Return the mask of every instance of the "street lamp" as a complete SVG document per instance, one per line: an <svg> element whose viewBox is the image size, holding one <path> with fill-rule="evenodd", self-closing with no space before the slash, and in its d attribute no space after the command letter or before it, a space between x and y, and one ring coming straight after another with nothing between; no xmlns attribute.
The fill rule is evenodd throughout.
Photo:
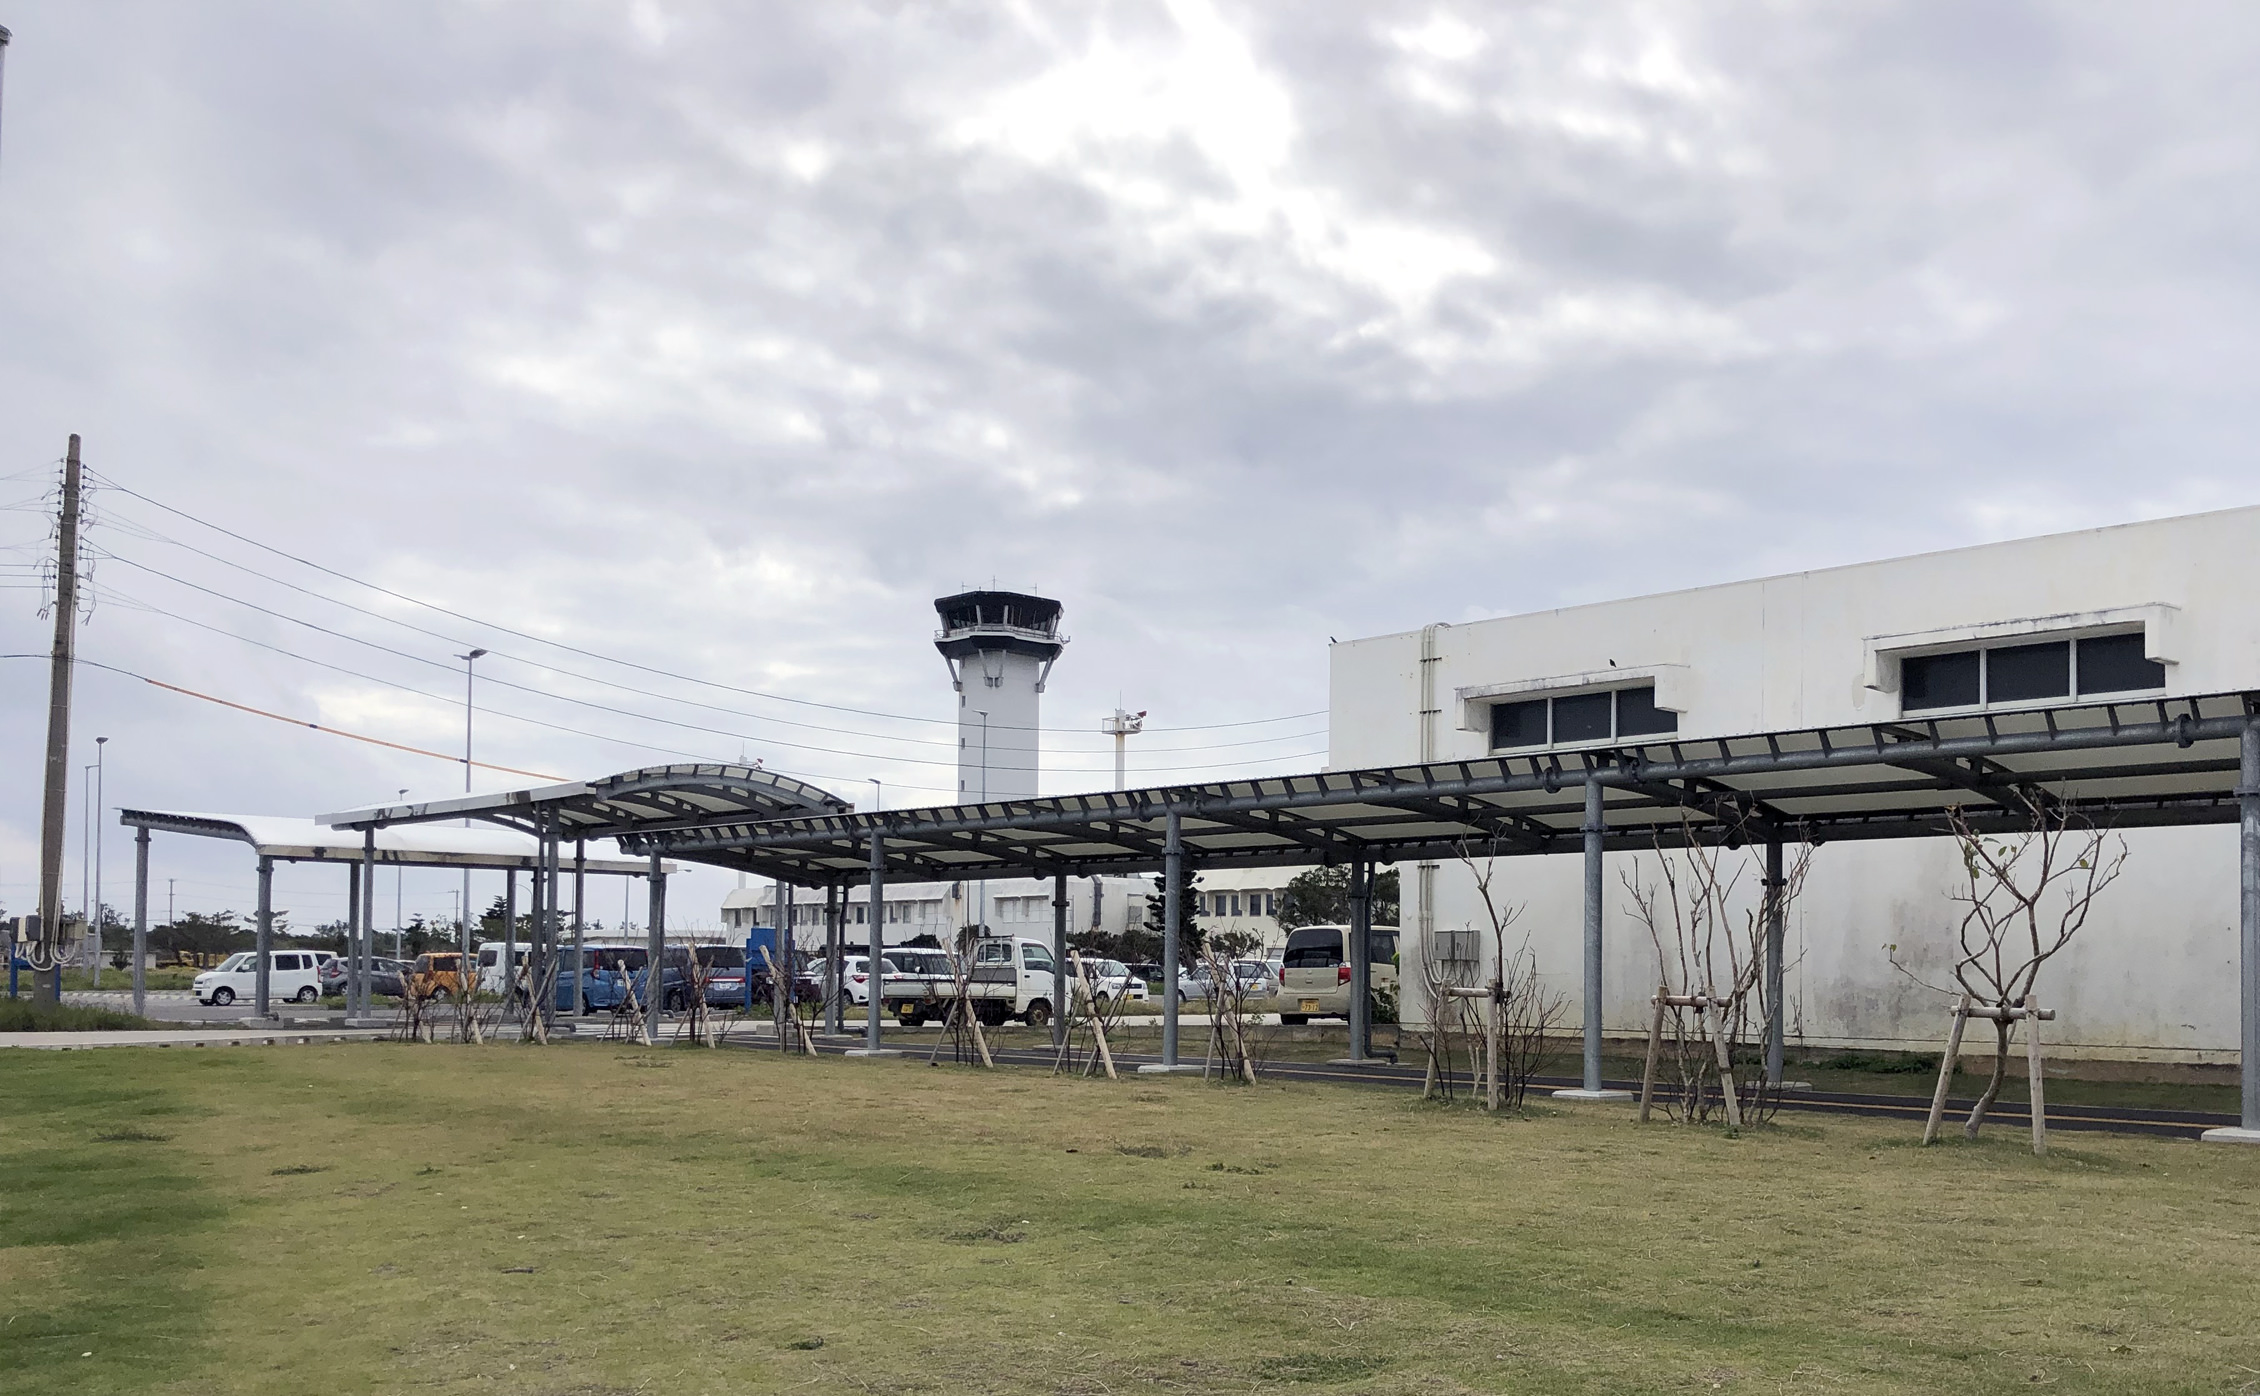
<svg viewBox="0 0 2260 1396"><path fill-rule="evenodd" d="M883 784L878 778L866 778L874 787L874 802L873 807L875 811L883 808Z"/></svg>
<svg viewBox="0 0 2260 1396"><path fill-rule="evenodd" d="M98 989L103 948L101 939L104 920L102 902L103 807L105 801L103 760L108 737L97 736L97 761L95 767L95 795L92 812L94 825L93 862L94 936L91 986Z"/></svg>
<svg viewBox="0 0 2260 1396"><path fill-rule="evenodd" d="M466 665L465 790L466 796L472 792L473 678L473 663L490 652L482 648L474 648L465 654L456 656ZM470 871L467 866L463 869L459 911L459 924L463 972L468 976L472 963L472 945L468 911L470 904ZM466 817L464 827L471 828L472 821Z"/></svg>
<svg viewBox="0 0 2260 1396"><path fill-rule="evenodd" d="M404 865L396 862L395 960L401 958L404 920L403 915L403 891ZM398 797L404 802L409 788L399 788ZM373 934L370 942L373 950Z"/></svg>

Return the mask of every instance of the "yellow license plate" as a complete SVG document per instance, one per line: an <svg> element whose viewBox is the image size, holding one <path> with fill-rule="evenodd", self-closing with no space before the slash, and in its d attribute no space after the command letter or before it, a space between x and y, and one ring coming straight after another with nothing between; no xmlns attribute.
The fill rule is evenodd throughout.
<svg viewBox="0 0 2260 1396"><path fill-rule="evenodd" d="M1298 1002L1303 1013L1315 1013L1319 1008L1319 1001L1315 999L1303 999Z"/></svg>

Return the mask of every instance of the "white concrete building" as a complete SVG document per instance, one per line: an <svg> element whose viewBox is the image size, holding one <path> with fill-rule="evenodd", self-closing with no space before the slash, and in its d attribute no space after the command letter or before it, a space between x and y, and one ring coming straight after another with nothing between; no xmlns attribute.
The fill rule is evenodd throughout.
<svg viewBox="0 0 2260 1396"><path fill-rule="evenodd" d="M2126 701L2260 689L2260 609L2251 598L2250 560L2260 555L2260 509L2248 508L1998 544L1355 640L1331 650L1331 764L1335 769L1580 749L1667 732L1688 739L2049 706L2098 695ZM2128 831L2129 864L2074 945L2047 968L2041 990L2058 1012L2050 1050L2183 1061L2234 1061L2238 1042L2238 843L2233 825ZM1790 913L1786 999L1791 1042L1932 1050L1944 1032L1945 1000L1892 967L1894 957L1935 983L1947 977L1956 911L1946 899L1959 870L1950 840L1830 843L1815 851L1805 895ZM1500 858L1496 886L1528 907L1523 922L1544 974L1579 1010L1582 868L1576 858ZM1626 909L1623 875L1644 876L1656 854L1609 858L1603 1017L1612 1036L1645 1032L1646 999L1657 981L1657 950ZM1470 867L1446 864L1403 868L1407 963L1429 937L1483 924Z"/></svg>

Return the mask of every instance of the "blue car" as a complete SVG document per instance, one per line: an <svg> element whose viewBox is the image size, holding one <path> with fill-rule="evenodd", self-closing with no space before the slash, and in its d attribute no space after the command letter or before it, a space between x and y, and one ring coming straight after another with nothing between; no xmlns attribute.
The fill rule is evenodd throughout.
<svg viewBox="0 0 2260 1396"><path fill-rule="evenodd" d="M608 1012L620 1008L631 990L640 1004L650 1004L647 948L642 946L606 945L584 947L587 968L584 1010L591 1012ZM689 947L670 945L663 950L660 984L663 1011L680 1012L689 1007Z"/></svg>

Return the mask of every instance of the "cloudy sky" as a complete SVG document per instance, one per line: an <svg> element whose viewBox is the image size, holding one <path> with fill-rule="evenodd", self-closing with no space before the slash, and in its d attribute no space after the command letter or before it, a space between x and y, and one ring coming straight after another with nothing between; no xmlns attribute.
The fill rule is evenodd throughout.
<svg viewBox="0 0 2260 1396"><path fill-rule="evenodd" d="M936 802L950 789L952 695L931 644L933 596L992 580L1061 597L1073 639L1046 698L1048 789L1108 780L1098 721L1117 701L1154 714L1133 761L1153 782L1316 765L1323 747L1327 639L2256 500L2260 15L2248 5L1826 4L797 4L12 0L0 148L1 649L41 653L42 500L71 431L94 472L93 582L73 762L106 734L108 803L307 814L459 786L462 767L298 729L151 686L143 678L416 747L460 745L460 650L484 645L479 757L578 777L685 757L761 759L861 800ZM0 903L32 901L45 668L3 663ZM250 904L246 858L173 840L158 852L182 910ZM302 924L342 913L334 877L285 873L280 897ZM709 923L727 877L703 873L674 904ZM408 911L448 911L447 878L405 888ZM124 904L129 845L112 838L109 900Z"/></svg>

